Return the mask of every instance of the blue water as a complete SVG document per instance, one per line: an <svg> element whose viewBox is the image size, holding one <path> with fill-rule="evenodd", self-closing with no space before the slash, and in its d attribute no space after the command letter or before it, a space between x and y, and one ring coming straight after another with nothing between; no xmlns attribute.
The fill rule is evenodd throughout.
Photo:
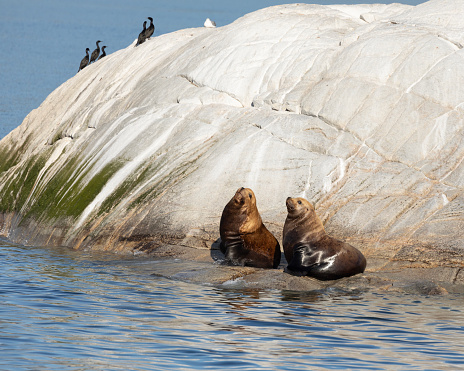
<svg viewBox="0 0 464 371"><path fill-rule="evenodd" d="M237 290L219 286L197 285L156 276L157 268L164 262L142 258L123 258L109 254L74 251L64 248L26 247L0 240L0 369L95 370L299 370L303 369L424 370L456 370L464 368L464 298L459 296L420 296L385 292L337 291L332 289L312 292Z"/></svg>
<svg viewBox="0 0 464 371"><path fill-rule="evenodd" d="M134 2L123 0L81 0L77 1L47 0L0 0L0 139L20 124L28 113L39 106L52 91L75 74L87 47L92 51L95 47L95 40L102 40L108 54L126 47L136 39L147 16L154 16L156 28L154 36L190 27L201 27L208 16L220 26L225 25L250 12L269 6L292 2L283 0L236 0L232 1L204 0L141 0ZM323 4L346 3L374 3L383 1L367 0L358 1L348 0L335 0L331 1L316 0L298 2ZM421 4L425 0L405 0L401 1L387 0L383 3L401 2L411 5Z"/></svg>

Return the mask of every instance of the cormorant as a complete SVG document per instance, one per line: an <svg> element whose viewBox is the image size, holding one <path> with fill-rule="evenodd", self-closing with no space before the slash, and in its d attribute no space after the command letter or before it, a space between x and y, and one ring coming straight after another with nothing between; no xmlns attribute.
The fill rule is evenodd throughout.
<svg viewBox="0 0 464 371"><path fill-rule="evenodd" d="M89 53L90 49L88 48L86 48L86 56L81 60L80 65L78 72L84 68L89 64Z"/></svg>
<svg viewBox="0 0 464 371"><path fill-rule="evenodd" d="M100 49L99 44L101 41L99 40L96 42L97 48L92 52L90 60L89 64L97 60L100 53Z"/></svg>
<svg viewBox="0 0 464 371"><path fill-rule="evenodd" d="M102 46L102 53L99 58L98 60L99 60L106 56L106 54L105 50L106 46Z"/></svg>
<svg viewBox="0 0 464 371"><path fill-rule="evenodd" d="M153 35L155 28L152 17L150 17L146 18L150 20L150 24L148 28L146 29L145 34L145 38L148 39Z"/></svg>
<svg viewBox="0 0 464 371"><path fill-rule="evenodd" d="M147 21L144 21L143 25L143 29L140 33L138 37L138 40L135 46L137 46L144 42L145 40L146 25Z"/></svg>

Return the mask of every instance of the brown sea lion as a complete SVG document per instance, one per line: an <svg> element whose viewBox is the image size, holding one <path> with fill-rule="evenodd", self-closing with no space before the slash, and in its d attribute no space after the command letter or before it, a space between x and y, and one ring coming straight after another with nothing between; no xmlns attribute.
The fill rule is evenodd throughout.
<svg viewBox="0 0 464 371"><path fill-rule="evenodd" d="M293 275L314 277L320 280L332 280L350 276L364 272L366 265L366 259L360 251L352 246L327 235L321 221L317 215L312 204L303 198L292 198L288 197L286 203L288 212L283 231L283 244L284 252L288 265L286 271Z"/></svg>
<svg viewBox="0 0 464 371"><path fill-rule="evenodd" d="M251 189L241 187L236 192L234 196L225 207L222 214L220 222L220 234L221 240L220 249L225 255L225 262L232 265L250 266L262 268L277 268L280 262L281 256L280 246L277 240L268 230L263 223L257 208L255 195Z"/></svg>

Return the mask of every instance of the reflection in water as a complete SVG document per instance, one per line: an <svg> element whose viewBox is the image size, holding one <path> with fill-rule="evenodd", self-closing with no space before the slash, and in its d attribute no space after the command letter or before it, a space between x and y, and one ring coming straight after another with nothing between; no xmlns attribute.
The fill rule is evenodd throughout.
<svg viewBox="0 0 464 371"><path fill-rule="evenodd" d="M77 252L66 249L28 248L0 241L1 268L0 283L0 343L1 350L0 369L34 368L51 369L178 369L199 370L238 369L242 370L273 369L285 370L310 369L461 369L464 364L464 316L461 309L464 299L457 296L431 297L385 293L328 290L307 292L249 290L202 286L151 276L159 262L140 259L115 260L115 255Z"/></svg>

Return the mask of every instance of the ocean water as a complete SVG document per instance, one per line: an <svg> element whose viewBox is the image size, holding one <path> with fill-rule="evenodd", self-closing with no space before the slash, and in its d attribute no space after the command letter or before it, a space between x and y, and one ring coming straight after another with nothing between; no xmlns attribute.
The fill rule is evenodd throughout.
<svg viewBox="0 0 464 371"><path fill-rule="evenodd" d="M140 257L124 258L109 254L75 251L63 248L26 247L0 239L0 369L5 370L326 370L463 370L464 363L464 296L422 296L384 292L327 290L307 292L235 289L225 286L198 285L156 276L157 268L164 262Z"/></svg>
<svg viewBox="0 0 464 371"><path fill-rule="evenodd" d="M48 95L61 84L75 75L87 47L92 51L97 40L102 40L108 54L126 47L134 41L142 29L143 21L149 16L154 17L156 29L154 36L190 27L202 27L206 17L214 20L218 26L223 26L250 12L269 6L293 2L280 0L238 0L232 1L210 0L140 0L134 3L124 0L82 0L76 1L64 0L0 0L0 139L20 124L28 113L39 106ZM298 2L323 4L346 3L358 3L352 0L339 0L329 1L317 0ZM424 0L408 0L400 1L388 0L383 3L401 2L415 6ZM360 3L378 3L383 1L364 0Z"/></svg>

